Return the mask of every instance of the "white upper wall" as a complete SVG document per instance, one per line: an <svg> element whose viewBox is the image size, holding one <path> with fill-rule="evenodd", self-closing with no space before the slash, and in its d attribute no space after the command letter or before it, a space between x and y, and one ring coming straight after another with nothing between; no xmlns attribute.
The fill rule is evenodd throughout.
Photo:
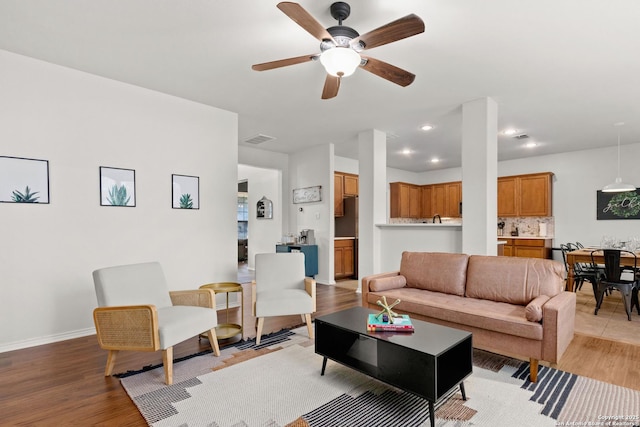
<svg viewBox="0 0 640 427"><path fill-rule="evenodd" d="M237 166L237 114L14 54L0 50L0 155L49 160L50 204L34 205L0 203L0 269L1 273L0 300L0 352L93 333L92 311L97 305L91 273L95 268L147 261L161 261L170 289L192 289L209 282L237 280L236 240ZM100 207L99 166L135 169L137 207ZM191 211L171 208L171 174L199 176L200 209Z"/></svg>

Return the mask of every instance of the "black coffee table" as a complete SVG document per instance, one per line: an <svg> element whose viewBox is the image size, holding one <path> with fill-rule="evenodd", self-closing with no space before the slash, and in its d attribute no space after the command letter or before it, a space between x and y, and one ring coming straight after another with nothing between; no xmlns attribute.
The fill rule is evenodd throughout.
<svg viewBox="0 0 640 427"><path fill-rule="evenodd" d="M324 357L321 373L323 376L328 358L379 380L426 399L429 405L431 426L435 426L434 404L447 395L454 387L459 386L464 400L466 400L463 380L472 373L472 333L413 319L414 332L368 332L366 327L368 314L379 312L361 307L357 307L315 318L315 352Z"/></svg>

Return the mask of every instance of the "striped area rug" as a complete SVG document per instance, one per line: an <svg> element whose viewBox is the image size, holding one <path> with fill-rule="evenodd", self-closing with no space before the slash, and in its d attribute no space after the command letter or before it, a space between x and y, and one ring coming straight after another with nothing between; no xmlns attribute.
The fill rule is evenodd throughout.
<svg viewBox="0 0 640 427"><path fill-rule="evenodd" d="M324 377L319 375L323 358L315 354L313 343L306 334L306 328L292 331L283 331L263 338L259 347L252 339L223 349L219 358L207 353L174 364L174 385L165 387L162 367L155 367L120 378L122 384L150 426L265 427L414 427L430 426L427 401L374 380L353 370L329 361ZM474 351L474 373L464 382L468 400L464 402L456 388L436 406L436 427L480 426L503 427L590 425L634 425L633 417L640 415L640 392L592 380L543 366L539 367L539 380L535 385L528 381L528 363L482 351Z"/></svg>

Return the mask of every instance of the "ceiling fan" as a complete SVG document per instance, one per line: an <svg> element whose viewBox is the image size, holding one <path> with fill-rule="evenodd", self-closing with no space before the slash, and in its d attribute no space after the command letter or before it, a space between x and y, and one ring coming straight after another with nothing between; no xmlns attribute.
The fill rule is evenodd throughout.
<svg viewBox="0 0 640 427"><path fill-rule="evenodd" d="M409 85L415 80L415 75L407 71L380 60L360 54L362 51L380 46L422 33L425 29L424 23L416 14L411 14L375 29L362 35L352 28L341 25L343 21L350 15L350 6L344 2L336 2L331 5L330 10L332 17L338 21L338 25L326 29L299 4L292 2L279 2L277 7L305 30L320 41L320 53L306 55L258 64L253 65L252 70L263 71L311 61L320 60L327 72L321 99L329 99L337 96L341 78L351 75L358 66L380 77L404 87Z"/></svg>

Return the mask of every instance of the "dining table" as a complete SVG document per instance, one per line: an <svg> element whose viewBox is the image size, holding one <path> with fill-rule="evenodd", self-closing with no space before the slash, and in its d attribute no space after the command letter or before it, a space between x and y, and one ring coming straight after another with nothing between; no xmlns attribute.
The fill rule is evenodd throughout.
<svg viewBox="0 0 640 427"><path fill-rule="evenodd" d="M591 263L592 261L598 264L604 264L604 256L602 249L593 247L591 248L584 248L571 251L566 253L568 268L568 274L565 287L565 290L570 291L574 291L574 267L576 263ZM634 267L636 262L636 258L623 252L620 258L620 265ZM640 257L640 251L635 251L635 256ZM593 259L592 256L592 251L593 253Z"/></svg>

